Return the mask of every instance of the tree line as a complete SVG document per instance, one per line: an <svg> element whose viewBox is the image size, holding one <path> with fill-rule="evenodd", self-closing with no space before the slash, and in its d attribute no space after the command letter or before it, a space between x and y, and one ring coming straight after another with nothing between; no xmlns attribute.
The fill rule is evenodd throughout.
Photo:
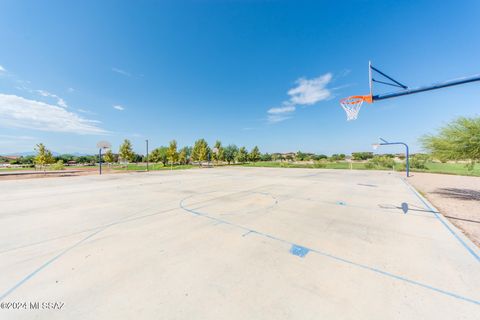
<svg viewBox="0 0 480 320"><path fill-rule="evenodd" d="M196 140L193 147L187 146L179 149L176 140L171 140L168 146L161 146L154 149L148 154L148 161L168 165L197 163L208 162L226 162L229 164L233 163L256 162L261 160L262 155L257 145L249 152L246 147L237 147L234 143L224 147L221 142L217 140L211 148L204 138ZM132 162L134 154L131 142L126 138L119 148L118 157L118 161L127 162ZM115 156L111 150L106 152L104 160L107 162L115 162Z"/></svg>
<svg viewBox="0 0 480 320"><path fill-rule="evenodd" d="M249 152L246 147L241 147L231 144L224 147L220 141L216 141L211 148L205 139L198 139L192 147L188 146L179 149L175 140L171 141L168 146L163 146L153 149L148 158L148 161L167 165L209 162L239 163L265 161L343 161L347 158L345 154L334 154L329 157L323 154L306 153L299 151L295 153L261 153L257 145ZM434 159L444 162L448 161L467 160L469 168L473 169L474 165L480 160L480 117L467 118L460 117L441 128L437 133L423 136L420 140L424 149L429 153L413 155L411 161L421 167L427 161ZM94 164L99 161L98 155L82 156L65 155L55 156L41 143L36 146L36 156L28 156L15 159L0 157L0 161L24 165L36 165L44 166L55 163L59 165L70 161L86 164ZM110 149L103 155L103 161L110 163L123 162L147 162L146 156L134 153L131 141L125 139L116 154ZM396 155L391 154L375 155L371 152L353 152L351 160L381 162L389 165ZM404 159L404 155L397 155L400 159Z"/></svg>

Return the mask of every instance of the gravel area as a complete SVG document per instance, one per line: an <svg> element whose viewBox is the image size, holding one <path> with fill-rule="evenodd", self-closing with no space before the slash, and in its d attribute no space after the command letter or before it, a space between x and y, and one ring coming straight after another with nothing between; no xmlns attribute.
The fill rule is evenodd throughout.
<svg viewBox="0 0 480 320"><path fill-rule="evenodd" d="M413 177L409 178L409 182L413 185L430 201L436 206L438 210L469 237L476 245L480 247L480 177L476 177L452 175L423 173L413 173Z"/></svg>

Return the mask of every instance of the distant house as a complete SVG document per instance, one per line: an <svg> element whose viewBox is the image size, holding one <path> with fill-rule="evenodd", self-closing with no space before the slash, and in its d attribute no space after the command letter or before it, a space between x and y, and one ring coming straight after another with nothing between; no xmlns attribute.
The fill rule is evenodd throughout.
<svg viewBox="0 0 480 320"><path fill-rule="evenodd" d="M9 160L16 160L20 158L20 156L0 156L0 158L8 159Z"/></svg>
<svg viewBox="0 0 480 320"><path fill-rule="evenodd" d="M0 167L9 167L11 166L10 162L19 158L18 156L0 156Z"/></svg>

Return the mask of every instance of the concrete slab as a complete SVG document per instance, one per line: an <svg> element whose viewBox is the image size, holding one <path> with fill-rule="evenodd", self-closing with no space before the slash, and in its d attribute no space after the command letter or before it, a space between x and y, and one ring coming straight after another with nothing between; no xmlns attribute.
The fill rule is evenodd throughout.
<svg viewBox="0 0 480 320"><path fill-rule="evenodd" d="M0 281L1 319L277 319L477 319L480 312L480 255L478 249L399 176L387 172L298 169L240 168L227 168L131 174L4 181L0 183ZM401 208L408 204L409 211L405 214ZM40 302L38 311L32 303ZM41 304L55 301L57 305Z"/></svg>

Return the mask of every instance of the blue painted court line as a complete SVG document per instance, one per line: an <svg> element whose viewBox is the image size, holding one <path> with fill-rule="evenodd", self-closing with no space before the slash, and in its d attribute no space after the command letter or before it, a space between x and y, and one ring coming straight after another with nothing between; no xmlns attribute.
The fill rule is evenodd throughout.
<svg viewBox="0 0 480 320"><path fill-rule="evenodd" d="M445 295L467 302L480 305L480 301L460 295L456 293L442 289L426 284L398 275L373 267L359 263L340 257L319 250L298 245L294 243L284 239L252 229L221 219L209 215L205 213L196 212L184 206L183 202L193 196L188 196L180 201L180 207L184 210L194 215L215 221L220 220L226 224L237 228L246 231L242 236L245 236L251 233L283 243L288 244L291 246L290 252L293 246L301 247L311 252L330 258L337 261L341 262L360 268L385 276L427 289Z"/></svg>
<svg viewBox="0 0 480 320"><path fill-rule="evenodd" d="M104 230L105 229L101 229L94 232L79 241L73 245L65 249L55 256L43 264L38 268L25 277L20 281L0 296L0 302L4 299L19 287L22 285L42 270L55 261L68 252L84 242L95 235Z"/></svg>
<svg viewBox="0 0 480 320"><path fill-rule="evenodd" d="M428 203L409 183L402 178L400 178L405 184L416 196L424 205L426 209L427 209L435 215L435 216L442 224L458 241L477 261L478 262L480 262L480 256L462 240L454 230L439 216L439 212L431 207Z"/></svg>
<svg viewBox="0 0 480 320"><path fill-rule="evenodd" d="M172 208L136 217L135 216L154 207L152 206L141 210L129 216L114 222L106 224L97 228L84 231L87 232L92 230L96 230L71 246L66 248L56 255L41 265L36 269L19 281L5 292L0 295L0 302L21 286L41 271L64 255L92 237L112 226L137 220L169 212L174 210L179 207Z"/></svg>
<svg viewBox="0 0 480 320"><path fill-rule="evenodd" d="M310 250L310 249L297 245L295 245L295 244L291 246L290 253L297 256L302 257L302 258L306 256Z"/></svg>

